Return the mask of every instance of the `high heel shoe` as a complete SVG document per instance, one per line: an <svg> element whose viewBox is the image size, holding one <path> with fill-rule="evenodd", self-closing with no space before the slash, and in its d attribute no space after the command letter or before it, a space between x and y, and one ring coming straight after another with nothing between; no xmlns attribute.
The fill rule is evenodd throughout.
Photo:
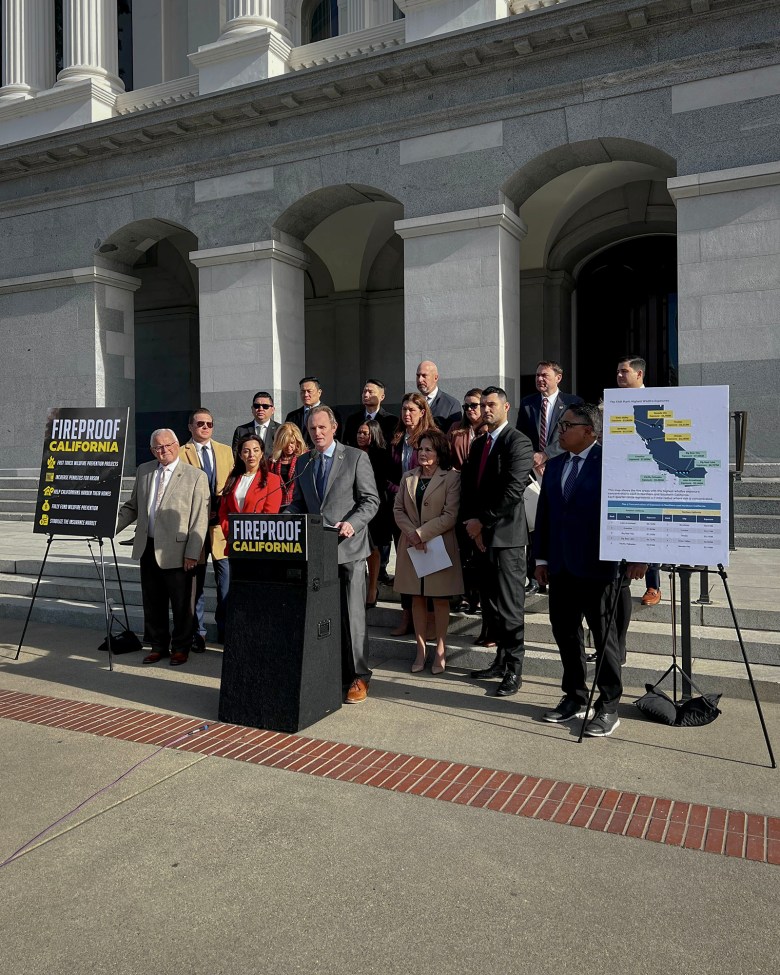
<svg viewBox="0 0 780 975"><path fill-rule="evenodd" d="M436 657L431 667L431 675L439 675L445 672L446 668L446 660L443 656L442 658Z"/></svg>
<svg viewBox="0 0 780 975"><path fill-rule="evenodd" d="M411 664L410 672L414 674L422 672L425 669L426 661L424 657L421 663L417 659Z"/></svg>

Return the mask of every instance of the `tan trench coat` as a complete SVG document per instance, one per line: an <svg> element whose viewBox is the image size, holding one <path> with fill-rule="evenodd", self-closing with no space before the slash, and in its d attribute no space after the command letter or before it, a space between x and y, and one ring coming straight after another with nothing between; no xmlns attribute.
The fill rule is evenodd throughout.
<svg viewBox="0 0 780 975"><path fill-rule="evenodd" d="M399 541L394 588L399 593L440 597L457 595L463 592L463 580L459 553L455 532L460 500L460 474L456 471L437 470L426 489L422 506L422 520L418 512L415 498L421 471L417 466L403 476L394 504L394 518L402 533ZM416 531L422 541L427 541L441 534L453 566L420 579L417 575L407 552L409 546L406 533Z"/></svg>

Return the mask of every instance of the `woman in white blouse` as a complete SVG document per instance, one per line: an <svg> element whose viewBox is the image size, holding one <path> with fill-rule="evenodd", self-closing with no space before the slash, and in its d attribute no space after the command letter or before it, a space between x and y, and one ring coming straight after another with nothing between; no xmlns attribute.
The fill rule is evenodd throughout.
<svg viewBox="0 0 780 975"><path fill-rule="evenodd" d="M282 484L279 476L269 472L264 455L263 442L255 435L250 435L239 442L235 465L225 484L222 494L219 511L219 519L226 538L229 530L228 515L238 513L278 513L282 500Z"/></svg>

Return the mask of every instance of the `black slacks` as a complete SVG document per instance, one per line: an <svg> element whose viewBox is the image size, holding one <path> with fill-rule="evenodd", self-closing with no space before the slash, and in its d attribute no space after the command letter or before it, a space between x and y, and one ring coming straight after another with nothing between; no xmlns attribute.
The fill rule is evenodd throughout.
<svg viewBox="0 0 780 975"><path fill-rule="evenodd" d="M616 583L610 580L583 578L564 572L549 577L549 614L554 637L560 653L563 668L562 691L568 697L586 703L588 698L586 655L582 622L584 616L591 630L600 662L598 686L600 694L598 703L607 711L615 711L622 692L621 659L614 617L607 631L607 624L617 590Z"/></svg>
<svg viewBox="0 0 780 975"><path fill-rule="evenodd" d="M508 672L521 676L524 657L524 611L526 563L524 546L501 548L488 548L483 563L483 580L480 587L482 604L483 621L486 625L486 631L497 643L497 659L500 664L504 664Z"/></svg>
<svg viewBox="0 0 780 975"><path fill-rule="evenodd" d="M164 570L159 567L154 554L154 540L150 537L140 561L145 640L149 642L153 651L162 652L189 652L192 644L195 622L194 610L195 598L195 572L185 572L183 568L168 569ZM169 605L173 621L172 635L169 626Z"/></svg>

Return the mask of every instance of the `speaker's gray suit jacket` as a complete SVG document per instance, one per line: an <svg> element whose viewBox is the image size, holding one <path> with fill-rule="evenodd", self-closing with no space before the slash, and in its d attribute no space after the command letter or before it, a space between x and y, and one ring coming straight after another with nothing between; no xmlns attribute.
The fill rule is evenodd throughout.
<svg viewBox="0 0 780 975"><path fill-rule="evenodd" d="M208 479L203 471L179 460L162 498L155 521L154 548L157 564L162 569L182 568L185 558L198 560L206 538L208 527L210 494ZM144 552L148 539L148 511L150 498L154 489L158 462L153 460L139 466L131 496L118 510L117 533L137 519L137 526L133 547L133 558L140 559Z"/></svg>
<svg viewBox="0 0 780 975"><path fill-rule="evenodd" d="M336 447L330 467L324 497L321 502L315 489L315 478L318 462L317 451L312 451L305 456L306 463L296 481L292 503L286 513L302 513L321 514L327 524L331 525L345 521L349 522L356 532L351 538L340 538L338 546L338 561L340 565L368 557L370 550L367 526L378 510L379 502L374 475L367 454L358 449L336 442Z"/></svg>

